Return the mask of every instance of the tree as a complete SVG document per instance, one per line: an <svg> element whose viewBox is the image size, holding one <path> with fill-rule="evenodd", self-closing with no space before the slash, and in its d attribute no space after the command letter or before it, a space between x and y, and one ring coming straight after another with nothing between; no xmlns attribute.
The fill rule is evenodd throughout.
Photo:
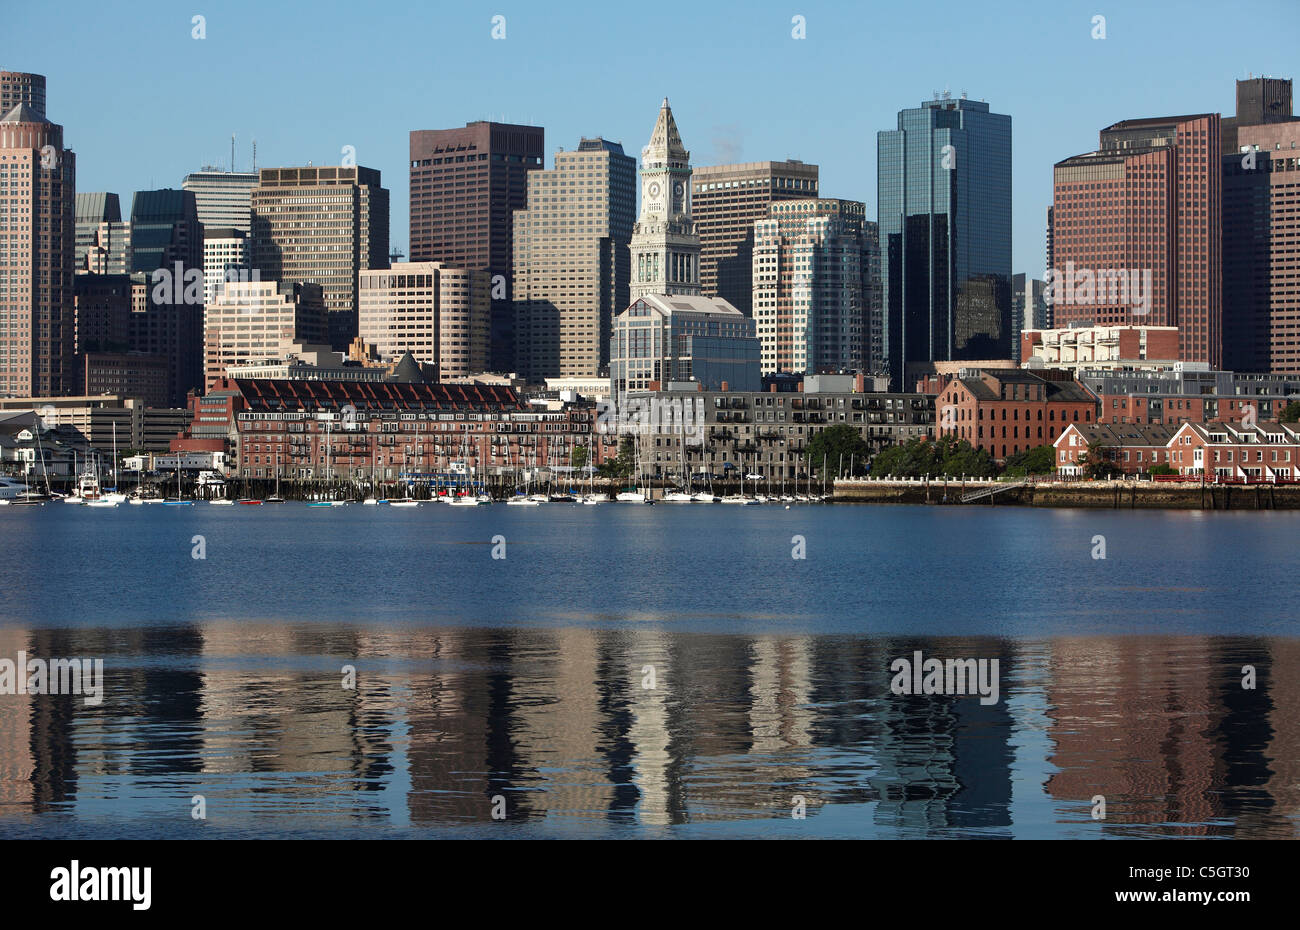
<svg viewBox="0 0 1300 930"><path fill-rule="evenodd" d="M570 464L573 469L580 470L586 468L589 462L589 452L587 447L583 445L575 445L571 451Z"/></svg>
<svg viewBox="0 0 1300 930"><path fill-rule="evenodd" d="M620 440L618 453L615 459L603 462L597 468L597 474L605 478L625 478L631 476L635 468L636 452L635 442L631 436L623 436Z"/></svg>
<svg viewBox="0 0 1300 930"><path fill-rule="evenodd" d="M871 474L878 477L921 477L960 476L981 477L992 476L997 469L987 451L975 449L965 440L946 433L934 442L924 439L914 439L905 444L895 445L882 450L871 463Z"/></svg>
<svg viewBox="0 0 1300 930"><path fill-rule="evenodd" d="M1115 464L1114 459L1115 450L1111 447L1103 445L1100 441L1093 441L1089 445L1087 450L1079 459L1083 472L1084 478L1105 480L1121 475L1121 469Z"/></svg>
<svg viewBox="0 0 1300 930"><path fill-rule="evenodd" d="M838 474L841 462L846 475L851 467L855 473L864 473L870 449L857 428L846 424L831 426L819 432L809 441L805 453L811 469L821 470L824 465L829 474Z"/></svg>
<svg viewBox="0 0 1300 930"><path fill-rule="evenodd" d="M1300 402L1291 401L1284 408L1280 416L1280 421L1288 423L1294 423L1300 420Z"/></svg>
<svg viewBox="0 0 1300 930"><path fill-rule="evenodd" d="M1151 466L1148 470L1148 474L1152 476L1167 475L1174 475L1178 474L1177 470L1168 465L1163 463L1159 463Z"/></svg>
<svg viewBox="0 0 1300 930"><path fill-rule="evenodd" d="M1015 476L1050 474L1055 468L1055 448L1050 445L1043 445L1016 454L1007 458L1005 465L1005 474Z"/></svg>

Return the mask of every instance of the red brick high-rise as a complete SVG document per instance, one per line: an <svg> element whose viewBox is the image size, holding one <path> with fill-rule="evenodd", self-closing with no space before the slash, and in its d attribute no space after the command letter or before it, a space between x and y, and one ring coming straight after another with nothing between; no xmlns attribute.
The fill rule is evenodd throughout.
<svg viewBox="0 0 1300 930"><path fill-rule="evenodd" d="M44 117L44 77L4 71L0 76L0 98L15 104L0 116L0 212L9 218L0 228L0 279L8 283L0 292L0 396L55 396L71 392L76 377L74 354L75 154L63 148L62 128Z"/></svg>
<svg viewBox="0 0 1300 930"><path fill-rule="evenodd" d="M1055 326L1088 321L1100 325L1171 325L1179 327L1181 360L1206 362L1218 369L1222 362L1222 183L1220 121L1218 113L1121 121L1101 131L1099 150L1060 161L1054 171L1052 301Z"/></svg>
<svg viewBox="0 0 1300 930"><path fill-rule="evenodd" d="M502 276L507 287L502 295L493 281L491 369L506 372L514 366L513 315L513 211L527 208L527 173L543 168L544 128L478 120L458 129L410 131L410 231L409 262L433 261Z"/></svg>

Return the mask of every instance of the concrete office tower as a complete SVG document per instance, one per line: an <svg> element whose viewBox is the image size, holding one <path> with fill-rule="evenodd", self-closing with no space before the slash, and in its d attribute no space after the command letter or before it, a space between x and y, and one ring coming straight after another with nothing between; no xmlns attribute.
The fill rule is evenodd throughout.
<svg viewBox="0 0 1300 930"><path fill-rule="evenodd" d="M393 362L409 351L416 361L436 372L438 380L454 380L484 371L488 360L491 316L490 277L487 271L459 268L436 262L394 263L390 269L361 272L359 337L376 348L382 358Z"/></svg>
<svg viewBox="0 0 1300 930"><path fill-rule="evenodd" d="M1022 273L1012 276L1012 330L1014 338L1012 358L1018 363L1025 361L1021 356L1021 333L1027 330L1040 330L1050 328L1049 317L1045 297L1046 287L1044 282Z"/></svg>
<svg viewBox="0 0 1300 930"><path fill-rule="evenodd" d="M1239 141L1238 132L1241 127L1293 122L1299 119L1293 113L1292 79L1251 77L1246 80L1237 80L1236 85L1236 115L1221 119L1222 153L1226 155L1240 151L1243 142Z"/></svg>
<svg viewBox="0 0 1300 930"><path fill-rule="evenodd" d="M1232 371L1300 375L1300 173L1300 121L1237 127L1239 147L1245 150L1223 156L1223 274L1224 368Z"/></svg>
<svg viewBox="0 0 1300 930"><path fill-rule="evenodd" d="M582 139L576 151L556 153L554 169L531 172L528 177L528 209L517 211L513 220L516 371L533 383L547 378L575 376L592 377L606 369L612 319L629 304L630 245L636 210L636 160L624 154L621 145L598 138Z"/></svg>
<svg viewBox="0 0 1300 930"><path fill-rule="evenodd" d="M217 167L205 166L202 170L188 174L183 181L181 189L194 192L199 220L204 227L233 228L247 235L251 232L251 194L259 179L258 173L225 171Z"/></svg>
<svg viewBox="0 0 1300 930"><path fill-rule="evenodd" d="M640 172L641 210L630 241L631 271L630 299L634 301L647 294L700 296L699 264L700 242L691 215L691 171L688 152L684 147L668 102L665 96L649 143L643 148Z"/></svg>
<svg viewBox="0 0 1300 930"><path fill-rule="evenodd" d="M248 281L252 279L249 261L248 239L245 233L234 227L225 228L203 225L203 236L204 304L211 304L227 281Z"/></svg>
<svg viewBox="0 0 1300 930"><path fill-rule="evenodd" d="M226 284L221 294L206 308L204 328L204 368L207 388L226 374L227 367L251 362L284 359L295 342L318 344L326 337L327 315L320 285L269 281L232 282Z"/></svg>
<svg viewBox="0 0 1300 930"><path fill-rule="evenodd" d="M75 154L63 147L63 128L44 118L44 77L3 71L0 82L6 101L18 101L0 116L0 213L8 218L0 227L0 279L7 283L0 291L0 395L22 397L70 394L74 383Z"/></svg>
<svg viewBox="0 0 1300 930"><path fill-rule="evenodd" d="M1011 117L991 112L988 103L944 94L898 114L896 130L878 132L878 207L885 344L893 390L901 390L908 379L908 367L935 361L1010 358L1011 196Z"/></svg>
<svg viewBox="0 0 1300 930"><path fill-rule="evenodd" d="M1054 172L1053 239L1054 267L1049 269L1054 325L1063 328L1073 324L1177 326L1180 332L1180 360L1207 363L1216 370L1222 363L1222 166L1218 113L1121 121L1101 131L1099 150L1058 162Z"/></svg>
<svg viewBox="0 0 1300 930"><path fill-rule="evenodd" d="M769 206L769 218L754 223L753 246L753 316L762 348L761 372L828 373L868 370L871 338L870 260L865 229L866 206L861 202L833 199L811 199L777 202Z"/></svg>
<svg viewBox="0 0 1300 930"><path fill-rule="evenodd" d="M389 191L381 185L381 172L361 166L307 167L263 169L252 194L251 263L263 280L320 284L330 316L329 342L334 351L345 351L357 334L358 280L359 271L389 267Z"/></svg>
<svg viewBox="0 0 1300 930"><path fill-rule="evenodd" d="M700 282L703 295L721 297L747 315L752 315L753 283L752 274L754 223L769 217L769 204L779 200L818 198L818 166L795 160L778 162L769 161L696 167L692 175L692 215L700 241Z"/></svg>
<svg viewBox="0 0 1300 930"><path fill-rule="evenodd" d="M409 138L410 172L410 262L437 261L451 266L488 271L493 278L490 369L508 373L515 365L513 287L513 212L527 207L527 174L543 167L544 131L542 127L478 121L456 129L411 131Z"/></svg>
<svg viewBox="0 0 1300 930"><path fill-rule="evenodd" d="M46 79L43 75L21 72L0 71L0 115L6 114L15 107L21 104L27 107L31 115L44 120L46 112Z"/></svg>

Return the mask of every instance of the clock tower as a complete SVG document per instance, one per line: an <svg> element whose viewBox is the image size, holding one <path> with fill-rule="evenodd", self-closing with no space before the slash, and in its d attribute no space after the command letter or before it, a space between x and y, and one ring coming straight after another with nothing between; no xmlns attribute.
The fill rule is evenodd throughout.
<svg viewBox="0 0 1300 930"><path fill-rule="evenodd" d="M664 98L650 141L643 149L640 171L641 185L641 209L631 240L631 277L630 297L633 302L645 294L700 296L699 263L700 243L691 215L689 152L683 146L668 100Z"/></svg>

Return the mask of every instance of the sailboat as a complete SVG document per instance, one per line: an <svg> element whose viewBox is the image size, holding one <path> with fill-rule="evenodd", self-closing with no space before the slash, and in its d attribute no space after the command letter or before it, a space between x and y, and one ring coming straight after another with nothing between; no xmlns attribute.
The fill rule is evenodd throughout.
<svg viewBox="0 0 1300 930"><path fill-rule="evenodd" d="M408 473L409 461L407 456L406 447L403 448L403 463L402 474L408 477L402 482L403 486L403 497L399 499L389 499L388 505L392 507L413 508L420 506L420 501L410 497L410 486Z"/></svg>
<svg viewBox="0 0 1300 930"><path fill-rule="evenodd" d="M652 503L649 494L641 488L642 470L639 435L634 442L634 466L635 480L633 488L627 488L617 494L616 500L620 502L639 503Z"/></svg>
<svg viewBox="0 0 1300 930"><path fill-rule="evenodd" d="M100 494L99 498L100 502L110 503L115 506L126 501L126 495L118 491L118 462L116 440L116 424L114 422L112 432L113 478L113 486Z"/></svg>

